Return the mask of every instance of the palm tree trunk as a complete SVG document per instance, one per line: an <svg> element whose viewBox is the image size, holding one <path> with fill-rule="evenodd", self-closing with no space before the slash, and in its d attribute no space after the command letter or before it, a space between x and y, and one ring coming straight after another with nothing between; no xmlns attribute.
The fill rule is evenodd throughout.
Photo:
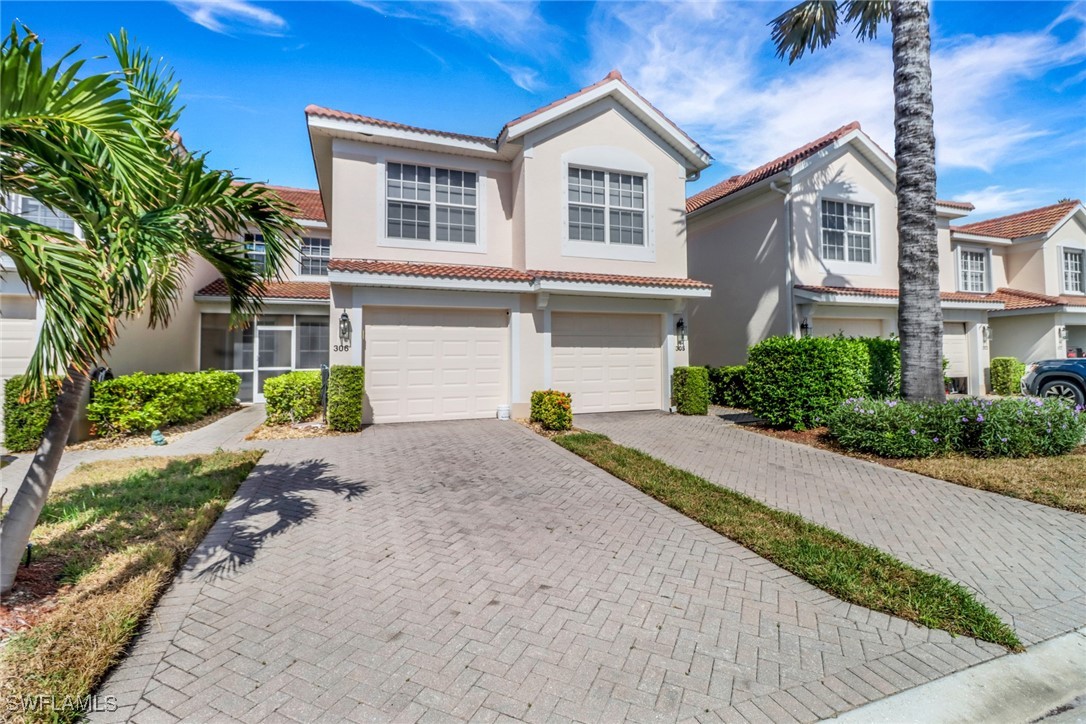
<svg viewBox="0 0 1086 724"><path fill-rule="evenodd" d="M942 313L939 291L939 266L936 224L936 184L932 89L930 58L930 9L927 0L893 0L891 7L894 70L896 187L898 202L899 270L899 326L903 395L907 400L945 400L942 370Z"/></svg>
<svg viewBox="0 0 1086 724"><path fill-rule="evenodd" d="M88 384L88 375L74 367L70 367L45 430L42 441L28 471L0 525L0 593L7 593L12 588L18 567L23 556L32 531L41 514L58 468L65 446L77 415L80 402Z"/></svg>

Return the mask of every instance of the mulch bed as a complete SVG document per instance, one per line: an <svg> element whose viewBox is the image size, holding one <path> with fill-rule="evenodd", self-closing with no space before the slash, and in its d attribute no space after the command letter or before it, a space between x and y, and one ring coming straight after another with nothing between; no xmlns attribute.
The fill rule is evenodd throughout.
<svg viewBox="0 0 1086 724"><path fill-rule="evenodd" d="M327 425L319 421L313 421L295 424L274 425L262 424L246 436L245 440L270 440L310 438L350 435L359 433L343 432L330 429Z"/></svg>
<svg viewBox="0 0 1086 724"><path fill-rule="evenodd" d="M66 451L100 450L147 446L152 444L149 433L140 433L126 436L101 438L95 438L66 446ZM173 442L185 434L202 428L226 417L242 409L242 406L238 405L220 410L194 422L182 425L163 427L161 431L168 443Z"/></svg>
<svg viewBox="0 0 1086 724"><path fill-rule="evenodd" d="M6 594L0 607L0 642L16 633L31 628L55 609L61 596L69 586L60 584L63 563L60 559L48 559L32 562L30 566L19 566L12 592Z"/></svg>

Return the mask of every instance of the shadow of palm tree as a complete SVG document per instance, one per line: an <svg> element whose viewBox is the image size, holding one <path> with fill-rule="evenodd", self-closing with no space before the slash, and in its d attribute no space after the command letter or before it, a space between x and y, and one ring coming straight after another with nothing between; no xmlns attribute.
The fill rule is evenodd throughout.
<svg viewBox="0 0 1086 724"><path fill-rule="evenodd" d="M182 575L213 580L231 576L253 560L260 547L269 541L299 526L318 512L320 496L331 493L349 503L370 490L365 483L344 480L329 473L330 466L326 461L312 459L289 465L274 464L257 466L239 490L223 515L190 558Z"/></svg>

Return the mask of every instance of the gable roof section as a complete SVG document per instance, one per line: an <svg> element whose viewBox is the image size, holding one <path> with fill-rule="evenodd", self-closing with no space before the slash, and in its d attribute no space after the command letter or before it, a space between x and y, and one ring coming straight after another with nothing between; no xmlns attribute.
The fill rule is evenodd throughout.
<svg viewBox="0 0 1086 724"><path fill-rule="evenodd" d="M1055 227L1077 208L1083 205L1078 199L1034 209L959 226L952 227L952 230L965 233L1009 239L1013 239L1050 233Z"/></svg>
<svg viewBox="0 0 1086 724"><path fill-rule="evenodd" d="M323 203L318 190L270 185L265 185L276 193L279 197L296 207L298 213L294 218L312 221L326 222L326 218Z"/></svg>
<svg viewBox="0 0 1086 724"><path fill-rule="evenodd" d="M425 128L379 119L359 114L327 108L314 104L306 105L305 115L355 122L392 130L408 132L485 144L495 147L495 140L491 138Z"/></svg>
<svg viewBox="0 0 1086 724"><path fill-rule="evenodd" d="M1009 288L1000 288L990 296L1003 302L1006 310L1029 309L1040 309L1064 306L1086 307L1086 296L1068 295L1052 296L1028 291Z"/></svg>

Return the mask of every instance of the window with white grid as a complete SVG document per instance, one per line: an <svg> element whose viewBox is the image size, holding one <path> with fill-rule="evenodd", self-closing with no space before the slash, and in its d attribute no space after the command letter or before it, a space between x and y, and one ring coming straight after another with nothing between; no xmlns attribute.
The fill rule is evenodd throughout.
<svg viewBox="0 0 1086 724"><path fill-rule="evenodd" d="M987 271L987 253L983 251L960 250L961 290L968 292L988 292Z"/></svg>
<svg viewBox="0 0 1086 724"><path fill-rule="evenodd" d="M873 257L872 207L868 205L828 200L821 200L822 259L862 263L872 263Z"/></svg>
<svg viewBox="0 0 1086 724"><path fill-rule="evenodd" d="M266 249L264 240L262 234L246 234L244 237L246 252L246 256L252 261L254 266L258 271L263 272L266 266Z"/></svg>
<svg viewBox="0 0 1086 724"><path fill-rule="evenodd" d="M75 227L73 219L62 212L55 212L35 199L28 197L22 197L20 201L20 216L36 223L66 232L74 235Z"/></svg>
<svg viewBox="0 0 1086 724"><path fill-rule="evenodd" d="M300 275L317 275L324 276L328 274L327 266L330 256L330 239L317 237L302 237L301 242L301 252Z"/></svg>
<svg viewBox="0 0 1086 724"><path fill-rule="evenodd" d="M1086 280L1084 280L1084 259L1086 252L1079 250L1065 250L1063 252L1063 268L1064 288L1065 292L1086 293Z"/></svg>
<svg viewBox="0 0 1086 724"><path fill-rule="evenodd" d="M633 246L644 246L646 233L645 222L646 193L644 176L572 167L568 170L569 240Z"/></svg>
<svg viewBox="0 0 1086 724"><path fill-rule="evenodd" d="M389 162L386 167L387 213L387 234L388 238L472 244L476 244L477 237L478 173Z"/></svg>

